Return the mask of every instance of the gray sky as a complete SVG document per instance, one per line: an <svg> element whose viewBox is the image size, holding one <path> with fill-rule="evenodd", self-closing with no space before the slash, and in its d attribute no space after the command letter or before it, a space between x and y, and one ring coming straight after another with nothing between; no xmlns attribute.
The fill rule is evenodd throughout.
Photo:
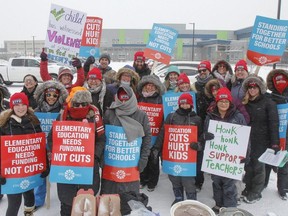
<svg viewBox="0 0 288 216"><path fill-rule="evenodd" d="M51 3L79 10L79 11L86 12L88 16L97 16L103 18L103 28L144 29L150 29L154 23L186 23L188 29L192 29L192 25L188 24L194 22L196 29L229 30L235 30L254 25L256 15L277 19L278 0L144 0L80 0L29 0L19 1L7 0L1 4L0 21L1 30L0 39L0 47L3 47L3 40L32 40L32 36L35 36L35 40L43 40L45 39ZM288 0L282 0L281 13L280 19L288 20Z"/></svg>

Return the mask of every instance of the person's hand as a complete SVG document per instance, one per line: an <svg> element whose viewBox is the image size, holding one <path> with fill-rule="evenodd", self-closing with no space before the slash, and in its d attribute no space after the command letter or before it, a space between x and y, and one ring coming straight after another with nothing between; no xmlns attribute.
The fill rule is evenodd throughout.
<svg viewBox="0 0 288 216"><path fill-rule="evenodd" d="M86 64L90 65L95 63L95 58L92 56L90 56L86 59L85 64Z"/></svg>
<svg viewBox="0 0 288 216"><path fill-rule="evenodd" d="M40 55L41 61L48 61L48 57L46 53L45 54L44 49L43 47L41 54Z"/></svg>
<svg viewBox="0 0 288 216"><path fill-rule="evenodd" d="M159 163L159 153L158 149L152 147L151 152L152 159L154 163L154 164Z"/></svg>
<svg viewBox="0 0 288 216"><path fill-rule="evenodd" d="M205 141L214 139L214 137L215 137L213 133L208 132L204 132L201 136L201 138Z"/></svg>
<svg viewBox="0 0 288 216"><path fill-rule="evenodd" d="M50 169L46 169L46 170L42 172L40 176L41 178L45 178L49 175L50 171Z"/></svg>
<svg viewBox="0 0 288 216"><path fill-rule="evenodd" d="M77 68L78 69L82 67L82 65L81 61L77 58L76 57L72 59L72 66Z"/></svg>
<svg viewBox="0 0 288 216"><path fill-rule="evenodd" d="M246 158L242 158L241 160L240 158L240 164L246 163L247 161L247 159Z"/></svg>
<svg viewBox="0 0 288 216"><path fill-rule="evenodd" d="M1 176L0 177L0 185L5 185L6 183L6 178Z"/></svg>
<svg viewBox="0 0 288 216"><path fill-rule="evenodd" d="M200 143L198 142L194 142L190 143L190 148L193 150L197 151L201 151L202 149L202 147Z"/></svg>
<svg viewBox="0 0 288 216"><path fill-rule="evenodd" d="M272 145L272 147L271 147L274 151L275 156L280 150L280 149L279 145Z"/></svg>

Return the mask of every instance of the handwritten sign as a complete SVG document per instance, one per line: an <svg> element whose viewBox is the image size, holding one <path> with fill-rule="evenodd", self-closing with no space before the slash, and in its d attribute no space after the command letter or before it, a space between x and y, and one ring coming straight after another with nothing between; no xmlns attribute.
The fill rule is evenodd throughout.
<svg viewBox="0 0 288 216"><path fill-rule="evenodd" d="M288 104L278 104L277 106L279 118L279 132L280 146L281 150L285 150L286 148L286 136L287 132L288 116Z"/></svg>
<svg viewBox="0 0 288 216"><path fill-rule="evenodd" d="M71 64L68 62L74 57L78 55L81 43L84 26L86 19L86 13L53 4L51 4L50 14L45 43L45 47L47 48L48 55L48 59L50 59L67 65Z"/></svg>
<svg viewBox="0 0 288 216"><path fill-rule="evenodd" d="M164 125L165 130L165 134L164 138L162 155L163 159L163 172L175 176L196 176L196 169L197 151L192 150L190 147L190 142L197 142L197 127L188 125Z"/></svg>
<svg viewBox="0 0 288 216"><path fill-rule="evenodd" d="M93 176L94 159L95 143L95 131L93 123L89 123L74 121L53 121L53 144L51 164L50 177L50 181L53 182L75 184L92 184Z"/></svg>
<svg viewBox="0 0 288 216"><path fill-rule="evenodd" d="M1 136L1 175L6 178L6 184L1 186L1 190L3 194L11 194L22 193L26 191L30 190L42 184L43 180L40 175L46 168L46 151L45 146L46 142L45 137L45 133L41 132L41 133L7 136L9 135Z"/></svg>
<svg viewBox="0 0 288 216"><path fill-rule="evenodd" d="M109 180L117 182L128 182L135 181L139 180L139 176L138 165L140 157L142 138L140 137L136 139L129 143L128 143L126 135L124 131L123 127L110 125L106 125L105 127L106 141L104 153L104 158L105 164L103 172L102 171L103 178Z"/></svg>
<svg viewBox="0 0 288 216"><path fill-rule="evenodd" d="M246 156L250 133L251 127L234 124L229 123L210 120L209 125L208 131L214 134L215 138L209 141L206 141L204 153L201 170L205 172L237 180L241 180L244 173L244 164L240 164L240 160Z"/></svg>
<svg viewBox="0 0 288 216"><path fill-rule="evenodd" d="M281 20L268 18L266 17L256 16L256 18L252 32L247 52L248 59L257 65L261 66L267 64L279 61L285 50L288 38L288 20Z"/></svg>

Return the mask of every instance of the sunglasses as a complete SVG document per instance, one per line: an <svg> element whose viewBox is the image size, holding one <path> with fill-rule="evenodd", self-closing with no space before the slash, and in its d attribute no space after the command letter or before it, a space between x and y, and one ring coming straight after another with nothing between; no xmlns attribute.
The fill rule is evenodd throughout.
<svg viewBox="0 0 288 216"><path fill-rule="evenodd" d="M255 89L259 87L256 86L248 86L248 89Z"/></svg>
<svg viewBox="0 0 288 216"><path fill-rule="evenodd" d="M206 69L201 69L203 70L198 70L198 73L206 72L208 70Z"/></svg>
<svg viewBox="0 0 288 216"><path fill-rule="evenodd" d="M83 107L88 106L88 103L87 102L84 102L80 103L73 103L73 106L76 107L80 107L80 105Z"/></svg>
<svg viewBox="0 0 288 216"><path fill-rule="evenodd" d="M46 97L51 97L58 98L59 95L57 94L52 94L48 93L47 92Z"/></svg>

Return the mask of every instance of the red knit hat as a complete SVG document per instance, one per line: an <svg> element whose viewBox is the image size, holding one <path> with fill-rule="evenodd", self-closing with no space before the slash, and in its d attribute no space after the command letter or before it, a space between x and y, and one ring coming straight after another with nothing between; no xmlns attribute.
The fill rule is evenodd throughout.
<svg viewBox="0 0 288 216"><path fill-rule="evenodd" d="M230 101L231 104L232 102L232 97L231 93L229 89L225 87L223 87L219 88L219 89L216 96L216 102L221 101L219 100L225 99Z"/></svg>
<svg viewBox="0 0 288 216"><path fill-rule="evenodd" d="M123 102L124 101L126 101L130 99L130 98L127 92L121 87L121 89L120 87L117 93L117 96L119 100Z"/></svg>
<svg viewBox="0 0 288 216"><path fill-rule="evenodd" d="M29 102L28 98L25 93L21 92L20 93L16 93L11 96L9 106L10 104L10 108L13 109L14 106L18 104L28 105L27 106L27 107L29 106Z"/></svg>
<svg viewBox="0 0 288 216"><path fill-rule="evenodd" d="M200 63L198 66L198 71L200 70L207 69L210 73L211 71L211 65L210 61L206 60L205 60L201 62Z"/></svg>
<svg viewBox="0 0 288 216"><path fill-rule="evenodd" d="M102 74L99 68L94 67L94 68L89 71L87 75L87 80L90 79L98 79L102 81Z"/></svg>
<svg viewBox="0 0 288 216"><path fill-rule="evenodd" d="M189 83L190 85L190 81L186 73L181 73L178 78L177 83L178 86L183 83Z"/></svg>
<svg viewBox="0 0 288 216"><path fill-rule="evenodd" d="M286 88L287 88L288 84L288 82L287 77L280 73L275 73L275 75L273 77L273 83L277 91L280 92L281 95Z"/></svg>
<svg viewBox="0 0 288 216"><path fill-rule="evenodd" d="M248 71L247 62L244 60L240 60L236 63L235 67L234 71L235 71L239 69L244 69L247 73Z"/></svg>
<svg viewBox="0 0 288 216"><path fill-rule="evenodd" d="M191 94L187 93L183 93L183 95L182 93L178 100L178 105L185 104L190 104L193 108L193 100Z"/></svg>
<svg viewBox="0 0 288 216"><path fill-rule="evenodd" d="M145 58L144 53L145 52L139 51L135 53L134 56L134 61L139 60L141 60L145 62Z"/></svg>

